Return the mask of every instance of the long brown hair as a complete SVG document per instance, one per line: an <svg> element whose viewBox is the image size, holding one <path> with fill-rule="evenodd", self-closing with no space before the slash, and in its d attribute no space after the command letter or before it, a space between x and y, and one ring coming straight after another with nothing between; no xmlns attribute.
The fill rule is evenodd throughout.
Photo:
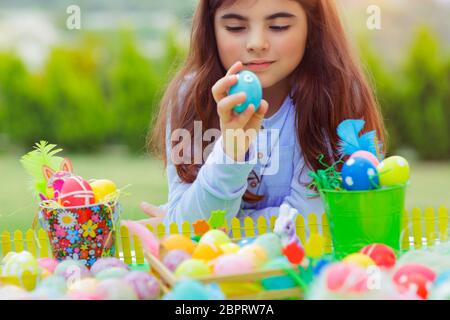
<svg viewBox="0 0 450 320"><path fill-rule="evenodd" d="M311 170L318 170L321 166L317 160L320 153L326 157L322 160L329 165L339 157L337 150L338 140L336 129L341 120L358 118L366 120L365 131L376 130L378 139L386 146L384 124L372 89L359 66L352 52L333 0L297 0L302 6L308 16L308 35L305 53L302 61L292 74L292 85L295 89L293 100L295 104L297 136L306 164ZM168 112L171 116L170 128L187 128L193 137L194 121L202 121L203 131L214 128L219 129L219 120L214 99L211 92L212 87L226 72L220 61L214 31L214 16L218 7L238 0L200 0L194 16L191 37L190 48L185 64L170 83L161 102L159 114L149 144L163 159L167 165L165 138ZM177 174L183 182L192 183L196 178L200 165L190 164L176 164ZM180 88L189 74L196 74L189 82L189 87L183 97L179 99ZM263 198L247 191L242 198L247 201L257 201ZM176 112L170 112L171 106L177 106ZM331 147L332 154L328 153Z"/></svg>

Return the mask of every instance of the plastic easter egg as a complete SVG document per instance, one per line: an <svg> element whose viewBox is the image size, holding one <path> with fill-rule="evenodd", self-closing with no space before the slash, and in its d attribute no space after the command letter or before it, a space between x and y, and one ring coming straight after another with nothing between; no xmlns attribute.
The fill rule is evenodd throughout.
<svg viewBox="0 0 450 320"><path fill-rule="evenodd" d="M157 280L151 275L145 272L137 271L133 271L127 274L126 274L123 280L131 286L134 290L140 300L154 300L158 298L161 292L160 286Z"/></svg>
<svg viewBox="0 0 450 320"><path fill-rule="evenodd" d="M76 281L69 285L67 292L69 295L76 292L84 293L88 294L92 296L96 295L96 293L99 282L97 279L93 278L87 278Z"/></svg>
<svg viewBox="0 0 450 320"><path fill-rule="evenodd" d="M252 238L245 238L239 241L238 240L238 244L241 248L242 247L252 244L255 240L256 242L256 238L254 237L250 237Z"/></svg>
<svg viewBox="0 0 450 320"><path fill-rule="evenodd" d="M65 278L61 276L53 275L44 279L38 284L38 288L46 288L51 289L57 291L60 295L64 294L67 290L67 284Z"/></svg>
<svg viewBox="0 0 450 320"><path fill-rule="evenodd" d="M94 194L91 187L88 182L77 176L73 176L66 179L63 186L62 185L61 193L59 196L59 201L63 206L68 207L88 206L94 204L95 202Z"/></svg>
<svg viewBox="0 0 450 320"><path fill-rule="evenodd" d="M166 300L224 300L225 297L218 287L214 285L205 285L198 281L190 279L185 279L176 283L172 291L165 295L163 299Z"/></svg>
<svg viewBox="0 0 450 320"><path fill-rule="evenodd" d="M37 261L40 267L45 270L50 271L48 272L53 273L56 268L58 264L58 261L52 258L38 258Z"/></svg>
<svg viewBox="0 0 450 320"><path fill-rule="evenodd" d="M267 254L269 260L271 260L281 256L282 254L282 245L281 240L279 236L273 233L268 233L258 236L254 243L260 246L264 249Z"/></svg>
<svg viewBox="0 0 450 320"><path fill-rule="evenodd" d="M338 263L332 265L328 267L324 270L326 279L326 284L328 289L332 291L339 291L349 293L359 293L366 292L368 289L367 280L368 282L368 277L367 273L365 269L353 264L347 263Z"/></svg>
<svg viewBox="0 0 450 320"><path fill-rule="evenodd" d="M95 278L102 280L110 278L122 278L129 272L126 269L118 267L113 267L102 270L95 275Z"/></svg>
<svg viewBox="0 0 450 320"><path fill-rule="evenodd" d="M190 259L182 262L177 268L175 272L175 275L179 277L198 277L205 276L210 274L210 270L208 266L205 261L197 259Z"/></svg>
<svg viewBox="0 0 450 320"><path fill-rule="evenodd" d="M94 194L95 199L95 203L99 203L104 201L107 196L114 194L117 190L117 188L114 182L110 180L104 179L98 179L90 182L90 185Z"/></svg>
<svg viewBox="0 0 450 320"><path fill-rule="evenodd" d="M216 275L221 275L236 274L241 273L252 272L255 268L254 262L246 256L242 255L234 254L226 254L221 256L214 260L213 269L213 273Z"/></svg>
<svg viewBox="0 0 450 320"><path fill-rule="evenodd" d="M364 254L360 253L355 253L350 255L349 255L343 259L343 262L353 264L361 267L366 268L372 265L375 265L375 262L368 256Z"/></svg>
<svg viewBox="0 0 450 320"><path fill-rule="evenodd" d="M319 276L324 269L333 262L331 260L324 258L323 258L319 260L313 265L313 271L315 277Z"/></svg>
<svg viewBox="0 0 450 320"><path fill-rule="evenodd" d="M96 294L103 299L108 300L137 300L138 297L133 288L133 287L122 279L117 279L111 278L104 280L100 281Z"/></svg>
<svg viewBox="0 0 450 320"><path fill-rule="evenodd" d="M400 278L397 284L399 286L400 292L409 291L416 293L416 295L422 299L427 299L429 290L432 286L432 282L427 279L424 275L417 273Z"/></svg>
<svg viewBox="0 0 450 320"><path fill-rule="evenodd" d="M359 157L355 157L346 161L342 169L342 177L343 185L346 190L353 191L360 191L367 190L376 189L379 184L379 180L377 170L375 166L368 160L364 158Z"/></svg>
<svg viewBox="0 0 450 320"><path fill-rule="evenodd" d="M213 229L214 230L210 230L203 235L199 243L211 243L215 245L217 247L219 247L224 244L231 242L231 241L227 234L221 230Z"/></svg>
<svg viewBox="0 0 450 320"><path fill-rule="evenodd" d="M381 186L392 186L406 184L409 180L410 176L410 172L409 165L406 159L402 157L398 156L393 156L383 160L377 168L379 173L380 181Z"/></svg>
<svg viewBox="0 0 450 320"><path fill-rule="evenodd" d="M92 274L96 275L97 274L102 271L113 267L120 268L127 270L129 270L129 268L124 262L117 258L113 257L105 257L97 260L92 266L90 270Z"/></svg>
<svg viewBox="0 0 450 320"><path fill-rule="evenodd" d="M275 276L264 278L262 282L263 287L267 290L279 290L293 288L297 286L294 280L290 276L282 275L280 276ZM280 256L275 259L268 262L264 265L263 269L267 270L268 269L281 269L292 268L292 266L285 257Z"/></svg>
<svg viewBox="0 0 450 320"><path fill-rule="evenodd" d="M250 244L252 245L245 246L239 250L237 254L240 255L248 257L254 264L257 268L261 266L267 262L268 258L267 254L263 248L259 245L255 244Z"/></svg>
<svg viewBox="0 0 450 320"><path fill-rule="evenodd" d="M31 275L35 275L39 274L39 265L36 259L29 251L23 251L18 253L13 252L8 254L5 258L3 262L2 273L3 276L8 276L21 277L26 274Z"/></svg>
<svg viewBox="0 0 450 320"><path fill-rule="evenodd" d="M184 261L190 259L191 259L191 255L186 252L187 251L181 250L173 250L171 251L170 251L164 256L163 263L167 268L173 272L175 272L176 268Z"/></svg>
<svg viewBox="0 0 450 320"><path fill-rule="evenodd" d="M425 277L428 281L432 282L436 279L436 274L433 270L426 266L419 264L407 264L400 266L395 272L393 278L393 282L400 283L410 276L414 274L419 274Z"/></svg>
<svg viewBox="0 0 450 320"><path fill-rule="evenodd" d="M227 243L220 246L221 251L226 254L229 253L236 253L240 250L240 246L234 243L230 242L231 243Z"/></svg>
<svg viewBox="0 0 450 320"><path fill-rule="evenodd" d="M349 159L357 157L368 159L376 168L380 163L376 156L372 153L368 151L362 150L361 150L352 154Z"/></svg>
<svg viewBox="0 0 450 320"><path fill-rule="evenodd" d="M88 277L92 274L90 272L87 268L81 261L75 260L65 260L57 265L53 274L64 277L67 280L71 280L73 281Z"/></svg>
<svg viewBox="0 0 450 320"><path fill-rule="evenodd" d="M161 244L164 249L165 250L169 251L174 250L183 250L188 253L191 254L193 253L195 246L194 242L192 240L185 236L177 234L173 234L164 239Z"/></svg>
<svg viewBox="0 0 450 320"><path fill-rule="evenodd" d="M447 282L450 284L450 270L443 272L437 275L437 276L434 282L434 287L437 287Z"/></svg>
<svg viewBox="0 0 450 320"><path fill-rule="evenodd" d="M211 243L199 243L199 244L194 250L193 255L192 253L192 258L197 259L201 259L207 261L214 259L220 255L222 254L221 250Z"/></svg>
<svg viewBox="0 0 450 320"><path fill-rule="evenodd" d="M262 87L259 79L256 74L248 70L244 70L238 73L238 80L236 84L231 87L229 91L229 95L230 95L242 92L246 92L246 100L241 104L234 107L234 110L239 113L240 113L246 110L250 104L253 104L255 108L255 112L259 108L262 98Z"/></svg>
<svg viewBox="0 0 450 320"><path fill-rule="evenodd" d="M390 268L394 266L396 262L396 256L394 250L390 247L384 244L374 244L368 245L361 249L359 253L365 254L373 260L377 266L385 268Z"/></svg>

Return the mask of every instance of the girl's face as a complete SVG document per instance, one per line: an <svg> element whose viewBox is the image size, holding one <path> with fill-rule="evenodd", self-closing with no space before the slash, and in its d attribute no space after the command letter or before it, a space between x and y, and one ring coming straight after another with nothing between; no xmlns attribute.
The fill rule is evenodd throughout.
<svg viewBox="0 0 450 320"><path fill-rule="evenodd" d="M263 88L268 88L288 78L300 63L304 54L307 37L307 16L299 2L294 0L239 0L228 6L222 6L216 11L214 19L215 32L218 50L222 65L228 70L236 61L242 61L245 70L250 70L256 73L261 81Z"/></svg>

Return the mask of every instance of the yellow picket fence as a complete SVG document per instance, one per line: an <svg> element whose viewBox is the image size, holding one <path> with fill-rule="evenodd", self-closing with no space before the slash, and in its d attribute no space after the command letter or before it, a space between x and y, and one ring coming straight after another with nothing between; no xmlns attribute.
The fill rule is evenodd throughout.
<svg viewBox="0 0 450 320"><path fill-rule="evenodd" d="M433 246L435 243L449 241L449 218L448 209L444 207L436 209L431 208L421 209L415 208L410 211L405 210L402 219L403 229L401 242L403 250L416 249L426 246ZM30 229L25 232L17 230L12 233L6 230L1 232L0 245L0 258L12 250L18 252L26 250L38 257L51 257L50 245L47 234L42 228L36 231ZM302 243L306 244L308 234L318 233L325 238L325 253L332 253L332 243L326 214L318 215L310 213L305 221L304 217L299 215L296 222L297 233ZM121 258L126 264L143 264L145 259L140 240L136 236L130 237L127 227L121 226L116 241L116 256ZM260 217L256 222L248 217L242 223L236 218L232 219L231 224L226 226L233 239L240 239L244 237L252 237L273 230L276 217L272 217L268 224L264 217ZM168 234L179 234L178 224L172 223L166 231L165 225L159 224L156 228L147 224L148 229L160 238ZM193 227L186 221L181 227L181 233L189 237L193 236Z"/></svg>

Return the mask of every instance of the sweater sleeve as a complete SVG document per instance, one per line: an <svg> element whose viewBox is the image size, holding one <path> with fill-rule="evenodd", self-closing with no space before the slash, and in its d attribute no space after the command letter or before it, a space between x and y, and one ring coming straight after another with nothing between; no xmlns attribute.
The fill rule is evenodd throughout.
<svg viewBox="0 0 450 320"><path fill-rule="evenodd" d="M256 162L256 157L253 144L250 148L248 161L242 162L236 162L224 153L222 145L222 138L219 138L215 143L213 148L206 161L199 171L196 180L192 183L184 183L178 176L175 165L171 158L171 150L170 135L166 135L166 146L168 163L167 168L167 174L169 190L168 202L166 206L168 212L163 222L167 225L174 222L180 226L185 221L194 222L199 219L204 219L208 221L211 211L220 209L226 211L226 218L229 220L236 216L241 206L242 197L247 188L247 178L253 167Z"/></svg>

